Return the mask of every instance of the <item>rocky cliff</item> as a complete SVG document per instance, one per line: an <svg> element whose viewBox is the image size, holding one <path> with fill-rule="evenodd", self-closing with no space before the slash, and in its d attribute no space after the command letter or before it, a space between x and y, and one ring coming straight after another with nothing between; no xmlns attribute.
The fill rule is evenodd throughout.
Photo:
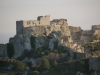
<svg viewBox="0 0 100 75"><path fill-rule="evenodd" d="M0 44L0 60L3 58L7 57L7 45L3 44Z"/></svg>
<svg viewBox="0 0 100 75"><path fill-rule="evenodd" d="M15 38L10 38L9 42L14 44L15 52L15 57L20 56L23 51L23 50L28 49L26 50L31 50L30 38L32 35L36 37L35 44L36 45L35 50L37 50L37 48L45 46L49 46L47 47L53 50L54 48L54 43L57 42L58 42L60 46L61 43L65 43L65 41L67 45L67 42L72 42L71 38L70 31L67 25L51 25L49 26L38 26L28 27L23 29L23 34L18 34L13 37ZM49 37L50 38L47 37L48 35Z"/></svg>

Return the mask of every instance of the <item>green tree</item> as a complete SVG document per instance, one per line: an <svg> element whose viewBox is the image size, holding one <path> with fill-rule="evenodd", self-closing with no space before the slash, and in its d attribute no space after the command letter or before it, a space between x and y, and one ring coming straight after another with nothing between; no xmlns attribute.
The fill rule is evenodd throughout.
<svg viewBox="0 0 100 75"><path fill-rule="evenodd" d="M47 70L50 69L50 64L48 59L44 58L41 60L41 67L43 70Z"/></svg>
<svg viewBox="0 0 100 75"><path fill-rule="evenodd" d="M14 53L14 47L12 43L7 43L7 53L9 58L11 59L13 57Z"/></svg>
<svg viewBox="0 0 100 75"><path fill-rule="evenodd" d="M30 41L32 49L33 48L35 48L35 41L36 37L32 36L31 35Z"/></svg>
<svg viewBox="0 0 100 75"><path fill-rule="evenodd" d="M37 75L41 74L37 71L33 71L33 72L28 73L28 75Z"/></svg>
<svg viewBox="0 0 100 75"><path fill-rule="evenodd" d="M57 67L58 62L57 64L56 59L53 63L54 68L56 65Z"/></svg>
<svg viewBox="0 0 100 75"><path fill-rule="evenodd" d="M24 63L20 61L17 61L13 63L14 67L13 68L14 71L19 72L26 70L25 69L25 64Z"/></svg>

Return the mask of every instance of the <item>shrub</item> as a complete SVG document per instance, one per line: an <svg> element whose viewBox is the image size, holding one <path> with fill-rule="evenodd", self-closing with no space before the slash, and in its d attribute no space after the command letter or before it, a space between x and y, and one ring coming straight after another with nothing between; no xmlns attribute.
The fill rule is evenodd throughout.
<svg viewBox="0 0 100 75"><path fill-rule="evenodd" d="M28 75L37 75L41 74L37 71L33 71L33 72L28 73Z"/></svg>
<svg viewBox="0 0 100 75"><path fill-rule="evenodd" d="M24 63L20 61L17 61L13 63L14 67L13 68L14 71L20 72L25 70L25 64Z"/></svg>
<svg viewBox="0 0 100 75"><path fill-rule="evenodd" d="M41 62L41 67L43 70L47 70L50 69L50 65L49 61L45 58L43 58Z"/></svg>

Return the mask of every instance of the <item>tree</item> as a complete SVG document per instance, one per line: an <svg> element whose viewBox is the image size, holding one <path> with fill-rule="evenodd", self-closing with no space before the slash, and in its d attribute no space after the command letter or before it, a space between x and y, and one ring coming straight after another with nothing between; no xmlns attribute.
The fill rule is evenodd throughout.
<svg viewBox="0 0 100 75"><path fill-rule="evenodd" d="M33 71L33 72L28 73L28 75L37 75L41 74L37 71Z"/></svg>
<svg viewBox="0 0 100 75"><path fill-rule="evenodd" d="M57 67L58 62L57 64L56 59L53 63L54 68L56 65Z"/></svg>
<svg viewBox="0 0 100 75"><path fill-rule="evenodd" d="M32 49L33 48L35 48L35 41L36 37L32 36L31 35L30 41Z"/></svg>
<svg viewBox="0 0 100 75"><path fill-rule="evenodd" d="M14 47L12 43L7 43L7 53L9 58L11 59L13 57L14 53Z"/></svg>
<svg viewBox="0 0 100 75"><path fill-rule="evenodd" d="M45 58L43 58L41 62L41 67L43 70L47 70L50 69L50 65L49 61Z"/></svg>
<svg viewBox="0 0 100 75"><path fill-rule="evenodd" d="M19 72L26 70L25 69L25 64L24 63L20 61L18 61L14 62L13 66L14 64L13 70Z"/></svg>

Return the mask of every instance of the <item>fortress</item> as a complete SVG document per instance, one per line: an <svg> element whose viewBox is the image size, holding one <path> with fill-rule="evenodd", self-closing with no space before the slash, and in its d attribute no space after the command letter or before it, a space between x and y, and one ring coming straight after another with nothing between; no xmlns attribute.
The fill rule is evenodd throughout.
<svg viewBox="0 0 100 75"><path fill-rule="evenodd" d="M74 51L77 52L84 53L84 50L81 45L85 43L88 43L93 42L93 38L92 37L97 34L100 35L100 25L93 25L91 29L92 30L82 30L81 27L78 27L68 26L67 19L52 19L54 20L50 21L50 15L45 15L47 16L39 16L38 15L37 20L24 20L16 21L16 35L13 37L9 39L9 43L12 43L13 44L15 49L15 53L16 57L20 56L22 54L23 50L28 49L26 50L31 50L30 38L32 35L36 37L36 39L35 43L36 47L35 47L36 49L40 47L46 46L47 44L47 47L53 50L54 48L54 44L55 42L59 42L59 44L70 48ZM1 43L0 48L1 49L3 50L1 51L0 55L5 52L2 51L4 50L6 51L6 45L2 45ZM45 41L48 39L50 41ZM49 38L46 37L50 36L49 37ZM6 56L6 53L5 54Z"/></svg>
<svg viewBox="0 0 100 75"><path fill-rule="evenodd" d="M50 25L48 26L53 25L62 25L67 24L67 19L55 19L51 21L50 20L50 15L45 15L47 16L39 16L38 15L37 20L24 20L16 21L16 30L17 34L22 34L23 30L23 28L26 28L36 26L46 26Z"/></svg>

